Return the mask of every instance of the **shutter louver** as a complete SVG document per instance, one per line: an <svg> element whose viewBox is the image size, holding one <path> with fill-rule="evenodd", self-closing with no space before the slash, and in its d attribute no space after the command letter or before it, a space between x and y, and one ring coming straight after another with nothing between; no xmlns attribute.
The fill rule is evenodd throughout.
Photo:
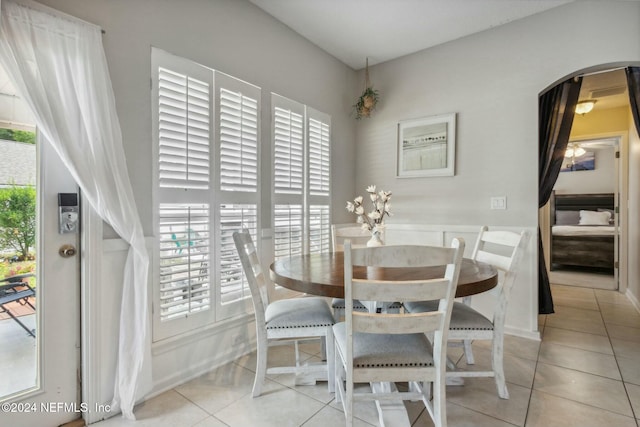
<svg viewBox="0 0 640 427"><path fill-rule="evenodd" d="M302 205L275 205L274 210L274 253L275 259L303 254L303 212Z"/></svg>
<svg viewBox="0 0 640 427"><path fill-rule="evenodd" d="M210 153L210 105L209 84L182 74L160 67L158 78L158 98L159 108L158 112L159 130L159 186L167 188L203 189L209 189Z"/></svg>
<svg viewBox="0 0 640 427"><path fill-rule="evenodd" d="M309 119L309 191L311 195L329 196L330 192L330 145L329 124L313 119Z"/></svg>
<svg viewBox="0 0 640 427"><path fill-rule="evenodd" d="M239 92L234 92L221 88L220 93L220 169L221 189L227 191L233 191L256 192L258 179L258 104L256 100L246 96Z"/></svg>
<svg viewBox="0 0 640 427"><path fill-rule="evenodd" d="M249 229L255 242L257 231L257 205L253 204L231 205L232 204L220 206L220 230L221 234L220 245L220 300L222 305L229 304L246 298L250 298L251 296L247 281L243 271L242 265L233 240L233 233L244 228Z"/></svg>
<svg viewBox="0 0 640 427"><path fill-rule="evenodd" d="M210 276L209 235L210 229L209 206L205 204L160 204L159 212L160 270L160 320L164 321L180 317L186 317L190 314L210 309Z"/></svg>
<svg viewBox="0 0 640 427"><path fill-rule="evenodd" d="M303 143L303 116L286 109L275 107L274 120L274 190L276 194L302 194L303 182Z"/></svg>
<svg viewBox="0 0 640 427"><path fill-rule="evenodd" d="M311 205L309 211L309 238L310 244L309 253L316 253L329 252L330 250L331 235L330 220L330 207L327 205Z"/></svg>

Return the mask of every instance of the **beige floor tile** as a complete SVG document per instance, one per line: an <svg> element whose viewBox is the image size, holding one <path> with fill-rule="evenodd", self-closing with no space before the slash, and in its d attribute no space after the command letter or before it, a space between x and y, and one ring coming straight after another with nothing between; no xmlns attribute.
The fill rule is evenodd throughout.
<svg viewBox="0 0 640 427"><path fill-rule="evenodd" d="M636 418L640 418L640 385L626 383L625 386L627 390L630 402L636 417Z"/></svg>
<svg viewBox="0 0 640 427"><path fill-rule="evenodd" d="M564 285L567 287L575 287L578 289L615 289L617 286L612 275L601 274L586 272L582 272L571 270L554 270L549 273L549 278L551 283L557 285Z"/></svg>
<svg viewBox="0 0 640 427"><path fill-rule="evenodd" d="M524 424L531 389L513 384L508 385L510 399L500 399L497 393L494 380L491 378L465 378L465 382L464 386L447 386L447 401L481 413L488 416L516 425L520 426Z"/></svg>
<svg viewBox="0 0 640 427"><path fill-rule="evenodd" d="M326 406L311 417L308 421L304 423L304 427L318 427L337 426L341 426L345 424L345 417L343 412L330 406ZM371 427L374 426L358 418L354 418L353 427Z"/></svg>
<svg viewBox="0 0 640 427"><path fill-rule="evenodd" d="M378 414L376 406L374 402L363 401L361 402L355 402L353 407L354 417L362 420L370 424L374 425L378 425ZM340 411L343 412L342 403L338 402L334 399L330 404L331 407ZM359 384L355 386L357 391L359 389L366 388L369 392L371 388L367 385L364 385Z"/></svg>
<svg viewBox="0 0 640 427"><path fill-rule="evenodd" d="M535 375L534 389L552 395L564 398L600 408L627 416L634 417L622 382L570 369L539 363Z"/></svg>
<svg viewBox="0 0 640 427"><path fill-rule="evenodd" d="M301 425L324 407L323 403L287 388L282 388L275 391L265 393L256 399L246 395L232 404L215 413L215 417L231 427L257 426L264 427L276 427L287 426L296 427Z"/></svg>
<svg viewBox="0 0 640 427"><path fill-rule="evenodd" d="M594 298L591 300L578 299L566 297L558 297L554 295L553 298L554 306L556 307L561 306L581 309L593 311L598 311L599 309L597 301Z"/></svg>
<svg viewBox="0 0 640 427"><path fill-rule="evenodd" d="M612 324L607 324L606 327L609 337L614 338L620 339L628 341L640 342L640 328L636 328L628 326Z"/></svg>
<svg viewBox="0 0 640 427"><path fill-rule="evenodd" d="M571 286L551 284L552 295L555 301L556 297L576 298L588 300L595 300L595 293L593 289L588 288Z"/></svg>
<svg viewBox="0 0 640 427"><path fill-rule="evenodd" d="M554 305L578 308L589 310L599 310L599 309L595 295L592 289L580 288L565 286L554 286L552 289L552 293Z"/></svg>
<svg viewBox="0 0 640 427"><path fill-rule="evenodd" d="M630 341L624 340L622 339L612 338L611 341L615 355L619 357L633 358L637 358L640 354L640 342Z"/></svg>
<svg viewBox="0 0 640 427"><path fill-rule="evenodd" d="M534 390L532 393L527 419L525 427L602 427L606 426L625 427L637 427L635 420L633 418L614 413L566 399L559 398L549 394Z"/></svg>
<svg viewBox="0 0 640 427"><path fill-rule="evenodd" d="M212 414L234 402L245 395L251 393L254 381L254 372L248 370L233 363L230 363L175 388L176 391L209 413Z"/></svg>
<svg viewBox="0 0 640 427"><path fill-rule="evenodd" d="M539 362L545 363L577 370L618 380L620 380L620 373L614 356L588 351L551 343L542 342L541 348Z"/></svg>
<svg viewBox="0 0 640 427"><path fill-rule="evenodd" d="M193 427L229 427L221 421L212 416L210 416L204 420L194 425Z"/></svg>
<svg viewBox="0 0 640 427"><path fill-rule="evenodd" d="M598 302L601 303L619 304L626 305L631 305L631 303L627 297L624 294L617 291L599 290L594 290L595 295Z"/></svg>
<svg viewBox="0 0 640 427"><path fill-rule="evenodd" d="M531 360L537 360L540 346L540 341L520 337L511 335L504 335L504 350L505 354L509 354L514 356ZM491 340L478 340L473 342L474 348L479 347L479 348L490 349L492 345Z"/></svg>
<svg viewBox="0 0 640 427"><path fill-rule="evenodd" d="M133 422L125 419L118 415L96 424L96 426L103 427L128 427L132 426L139 427L190 427L208 418L209 414L173 390L170 390L144 402L136 406L134 412L137 421Z"/></svg>
<svg viewBox="0 0 640 427"><path fill-rule="evenodd" d="M618 357L617 359L623 380L623 381L627 383L631 383L636 385L640 385L640 363L637 357L632 359L622 357Z"/></svg>
<svg viewBox="0 0 640 427"><path fill-rule="evenodd" d="M617 305L611 305L615 308L601 310L602 316L606 324L613 324L627 326L636 328L640 328L640 314L633 308ZM622 309L616 308L621 307Z"/></svg>
<svg viewBox="0 0 640 427"><path fill-rule="evenodd" d="M569 307L564 307L560 306L556 308L556 313L547 316L545 327L553 327L602 335L606 335L606 331L604 323L600 315L590 310L586 310Z"/></svg>
<svg viewBox="0 0 640 427"><path fill-rule="evenodd" d="M546 343L560 344L570 347L607 354L613 354L613 352L609 338L605 336L586 333L551 327L546 327L543 336L543 341Z"/></svg>
<svg viewBox="0 0 640 427"><path fill-rule="evenodd" d="M532 360L516 357L510 354L504 354L504 370L507 383L511 383L525 387L531 388L535 374L536 362ZM465 356L461 358L457 365L459 369L468 371L491 370L491 350L485 348L475 347L473 351L475 361L475 365L467 365ZM494 381L491 377L490 381Z"/></svg>
<svg viewBox="0 0 640 427"><path fill-rule="evenodd" d="M447 403L447 422L449 427L512 427L514 425L500 420L466 408L462 406L451 403ZM413 425L413 427L433 427L434 424L426 410Z"/></svg>

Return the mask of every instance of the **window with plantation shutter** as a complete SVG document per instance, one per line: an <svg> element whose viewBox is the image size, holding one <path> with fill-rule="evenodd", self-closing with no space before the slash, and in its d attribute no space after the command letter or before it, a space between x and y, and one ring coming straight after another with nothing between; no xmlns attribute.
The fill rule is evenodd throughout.
<svg viewBox="0 0 640 427"><path fill-rule="evenodd" d="M274 148L273 159L273 215L274 255L276 259L301 254L325 252L330 250L330 168L330 122L329 117L299 103L272 93L272 132Z"/></svg>
<svg viewBox="0 0 640 427"><path fill-rule="evenodd" d="M154 307L153 340L157 341L191 331L249 311L250 293L232 237L232 233L247 227L256 238L259 227L259 147L260 88L209 68L154 48L152 52L153 82L153 115L155 131L155 225L157 240L154 282Z"/></svg>

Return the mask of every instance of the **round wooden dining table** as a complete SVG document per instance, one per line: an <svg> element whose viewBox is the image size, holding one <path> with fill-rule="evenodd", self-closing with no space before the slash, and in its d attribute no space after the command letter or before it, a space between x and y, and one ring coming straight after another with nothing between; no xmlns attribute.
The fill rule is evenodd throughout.
<svg viewBox="0 0 640 427"><path fill-rule="evenodd" d="M339 298L344 298L344 252L330 252L284 258L273 262L270 267L270 276L272 281L286 288L313 295ZM456 291L456 297L468 296L487 291L495 287L498 282L498 272L492 265L464 258L462 262L458 284ZM366 278L382 280L406 280L443 277L445 266L424 268L395 268L359 267L355 266L354 271L355 278Z"/></svg>

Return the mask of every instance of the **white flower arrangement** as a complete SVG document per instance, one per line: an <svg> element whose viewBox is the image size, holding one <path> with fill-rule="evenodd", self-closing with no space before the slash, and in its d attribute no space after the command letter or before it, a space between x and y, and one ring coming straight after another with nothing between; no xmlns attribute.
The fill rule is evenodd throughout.
<svg viewBox="0 0 640 427"><path fill-rule="evenodd" d="M367 230L373 233L381 231L384 226L384 220L385 216L391 216L391 207L390 200L392 193L382 190L376 193L376 185L370 185L366 190L369 194L373 207L372 212L366 213L363 204L363 196L356 197L353 202L347 202L346 209L350 212L355 213L358 217L357 222L362 224L362 228Z"/></svg>

